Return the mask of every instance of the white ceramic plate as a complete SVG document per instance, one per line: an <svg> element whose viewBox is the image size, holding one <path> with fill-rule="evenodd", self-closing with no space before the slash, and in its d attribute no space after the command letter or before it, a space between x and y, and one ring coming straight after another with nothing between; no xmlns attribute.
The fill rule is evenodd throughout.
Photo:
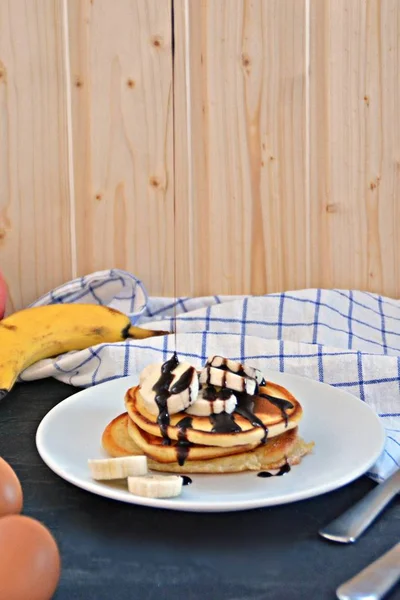
<svg viewBox="0 0 400 600"><path fill-rule="evenodd" d="M385 435L380 420L365 403L345 392L324 384L297 376L265 370L265 377L288 388L301 402L305 412L298 431L305 440L316 442L313 454L307 456L287 474L281 477L259 478L256 472L218 475L190 475L193 484L183 487L182 495L173 499L152 499L131 495L122 484L106 484L91 479L87 463L88 458L107 457L100 443L103 430L110 421L124 410L123 398L127 388L137 383L137 378L128 377L111 381L76 393L57 405L44 418L37 429L36 444L41 457L52 470L67 481L92 493L125 502L167 509L205 512L210 511L234 511L281 504L308 498L331 491L350 482L365 473L375 462L383 450Z"/></svg>

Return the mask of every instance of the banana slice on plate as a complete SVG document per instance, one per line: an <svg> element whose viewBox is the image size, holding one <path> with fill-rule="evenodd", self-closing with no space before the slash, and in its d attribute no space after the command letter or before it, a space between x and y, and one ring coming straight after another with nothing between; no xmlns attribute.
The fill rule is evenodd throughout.
<svg viewBox="0 0 400 600"><path fill-rule="evenodd" d="M237 400L234 394L227 389L221 388L216 388L212 386L207 386L200 390L196 400L185 412L190 415L201 416L209 416L213 414L218 414L222 412L231 413L235 410Z"/></svg>
<svg viewBox="0 0 400 600"><path fill-rule="evenodd" d="M181 476L173 475L157 475L150 474L140 477L128 477L128 488L130 493L141 496L152 498L168 498L180 495L182 490L183 480Z"/></svg>
<svg viewBox="0 0 400 600"><path fill-rule="evenodd" d="M96 480L108 480L125 479L130 476L142 476L147 474L147 456L129 456L127 457L121 457L106 459L89 459L88 463L92 478Z"/></svg>

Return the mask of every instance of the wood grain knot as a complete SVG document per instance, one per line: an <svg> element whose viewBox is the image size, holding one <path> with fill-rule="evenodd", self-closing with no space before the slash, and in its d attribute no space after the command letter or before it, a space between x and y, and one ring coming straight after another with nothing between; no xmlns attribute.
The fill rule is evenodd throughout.
<svg viewBox="0 0 400 600"><path fill-rule="evenodd" d="M242 53L242 64L245 68L246 67L250 66L251 63L249 55L246 53Z"/></svg>
<svg viewBox="0 0 400 600"><path fill-rule="evenodd" d="M162 37L158 35L154 35L151 39L151 43L155 48L159 48L162 47L163 43L163 39Z"/></svg>
<svg viewBox="0 0 400 600"><path fill-rule="evenodd" d="M0 228L0 242L4 240L6 237L7 233L6 229L2 228Z"/></svg>
<svg viewBox="0 0 400 600"><path fill-rule="evenodd" d="M365 95L364 97L364 101L367 107L369 107L369 105L370 99L368 95Z"/></svg>
<svg viewBox="0 0 400 600"><path fill-rule="evenodd" d="M3 62L0 59L0 81L6 82L7 80L7 71Z"/></svg>
<svg viewBox="0 0 400 600"><path fill-rule="evenodd" d="M126 84L129 88L134 88L136 84L135 85L135 81L131 78L128 78Z"/></svg>
<svg viewBox="0 0 400 600"><path fill-rule="evenodd" d="M379 175L374 179L376 180L372 180L369 185L370 190L374 190L378 187L380 183L381 178Z"/></svg>
<svg viewBox="0 0 400 600"><path fill-rule="evenodd" d="M335 213L339 211L339 204L337 203L330 203L326 205L326 212L329 213Z"/></svg>
<svg viewBox="0 0 400 600"><path fill-rule="evenodd" d="M83 87L83 81L78 75L75 79L75 86L79 88Z"/></svg>
<svg viewBox="0 0 400 600"><path fill-rule="evenodd" d="M102 194L98 192L99 193L96 193L95 198L98 202L99 201L102 199Z"/></svg>
<svg viewBox="0 0 400 600"><path fill-rule="evenodd" d="M274 161L275 159L276 158L272 155L270 155L269 159L270 161Z"/></svg>
<svg viewBox="0 0 400 600"><path fill-rule="evenodd" d="M251 61L249 55L246 53L242 53L241 59L242 65L247 74L251 73L250 72Z"/></svg>
<svg viewBox="0 0 400 600"><path fill-rule="evenodd" d="M157 189L161 187L162 183L160 178L158 176L152 175L154 176L150 176L149 181L150 186Z"/></svg>

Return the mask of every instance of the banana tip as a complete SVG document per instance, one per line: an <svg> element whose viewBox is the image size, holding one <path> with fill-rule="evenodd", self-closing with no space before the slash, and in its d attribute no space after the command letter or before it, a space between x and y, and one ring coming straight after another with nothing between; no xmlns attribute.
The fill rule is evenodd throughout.
<svg viewBox="0 0 400 600"><path fill-rule="evenodd" d="M172 332L160 330L149 330L140 328L135 326L131 326L127 331L127 337L135 339L145 339L151 337L168 335Z"/></svg>

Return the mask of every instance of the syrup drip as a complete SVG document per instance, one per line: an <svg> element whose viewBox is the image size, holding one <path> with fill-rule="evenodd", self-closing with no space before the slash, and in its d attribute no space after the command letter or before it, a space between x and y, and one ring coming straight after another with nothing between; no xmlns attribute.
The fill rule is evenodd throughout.
<svg viewBox="0 0 400 600"><path fill-rule="evenodd" d="M259 393L258 396L266 399L275 406L281 410L281 414L285 421L285 428L288 424L288 416L286 411L294 407L291 402L284 399L278 398L265 393Z"/></svg>
<svg viewBox="0 0 400 600"><path fill-rule="evenodd" d="M168 435L168 427L170 423L170 419L167 402L171 394L169 387L173 380L174 376L172 372L178 365L178 359L175 351L172 356L168 361L164 362L161 368L161 374L159 378L152 388L156 393L155 400L159 410L159 414L157 420L163 439L163 445L170 445L170 439Z"/></svg>
<svg viewBox="0 0 400 600"><path fill-rule="evenodd" d="M183 466L188 456L191 445L187 437L187 430L192 427L192 423L193 419L190 417L185 417L176 424L178 431L178 441L176 445L176 449L177 461L180 466Z"/></svg>
<svg viewBox="0 0 400 600"><path fill-rule="evenodd" d="M176 164L175 160L176 152L175 127L176 120L175 101L175 37L174 32L175 28L174 19L175 14L174 7L174 3L172 0L171 5L171 25L172 29L171 34L172 82L172 119L173 123L172 130L172 143L173 147L172 154L173 180L177 182L176 171ZM176 241L177 237L176 214L176 186L173 186L173 247L174 257L173 268L174 290L174 295L175 301L173 310L174 310L173 322L172 326L174 335L174 343L175 355L177 351L177 268L177 254Z"/></svg>
<svg viewBox="0 0 400 600"><path fill-rule="evenodd" d="M235 393L238 403L234 411L247 420L255 427L261 427L265 433L261 441L261 443L265 444L267 440L268 434L268 427L255 415L253 411L254 405L254 397L244 392L242 393Z"/></svg>
<svg viewBox="0 0 400 600"><path fill-rule="evenodd" d="M288 462L286 462L279 470L276 474L274 474L268 471L264 471L260 472L257 476L261 478L267 478L275 476L281 476L290 472L291 468Z"/></svg>
<svg viewBox="0 0 400 600"><path fill-rule="evenodd" d="M210 415L210 421L213 425L212 433L218 433L222 434L231 433L238 433L242 431L239 425L235 421L233 415L225 412L220 412L222 413L214 414L214 413Z"/></svg>

